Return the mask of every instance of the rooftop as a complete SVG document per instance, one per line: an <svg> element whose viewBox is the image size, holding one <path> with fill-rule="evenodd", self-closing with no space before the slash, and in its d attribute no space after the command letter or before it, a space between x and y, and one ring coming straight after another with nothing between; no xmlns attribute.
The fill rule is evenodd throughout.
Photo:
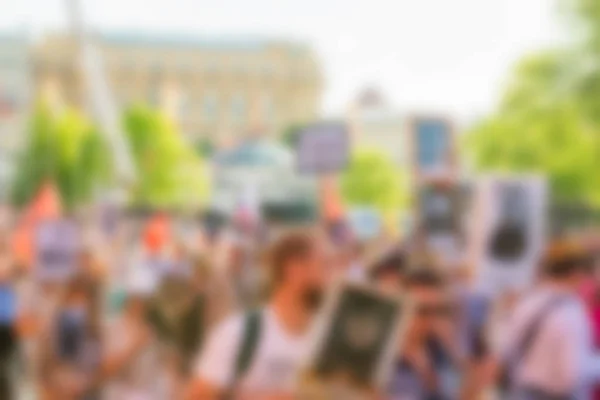
<svg viewBox="0 0 600 400"><path fill-rule="evenodd" d="M294 51L306 51L307 47L304 43L295 41L278 40L253 36L226 36L218 37L186 35L182 34L157 34L141 32L102 32L97 35L106 43L121 46L136 46L177 48L188 49L219 50L254 51L262 51L272 46L279 46L286 47Z"/></svg>
<svg viewBox="0 0 600 400"><path fill-rule="evenodd" d="M293 157L290 151L283 146L269 141L258 139L250 140L230 150L225 151L219 154L215 158L215 163L222 166L239 167L283 167L291 165Z"/></svg>

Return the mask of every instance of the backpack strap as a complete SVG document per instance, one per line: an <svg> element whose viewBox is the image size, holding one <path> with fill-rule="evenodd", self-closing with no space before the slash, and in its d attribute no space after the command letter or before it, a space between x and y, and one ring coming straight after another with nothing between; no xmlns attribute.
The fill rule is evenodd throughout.
<svg viewBox="0 0 600 400"><path fill-rule="evenodd" d="M547 301L534 315L529 323L522 332L521 337L513 347L505 361L507 368L504 372L506 376L502 378L505 389L512 387L513 383L512 375L527 357L535 342L544 323L552 311L569 300L567 296L556 296Z"/></svg>
<svg viewBox="0 0 600 400"><path fill-rule="evenodd" d="M234 399L235 390L241 380L244 376L250 366L255 356L262 330L262 314L260 310L252 310L245 315L242 335L235 360L233 377L225 394L225 399Z"/></svg>

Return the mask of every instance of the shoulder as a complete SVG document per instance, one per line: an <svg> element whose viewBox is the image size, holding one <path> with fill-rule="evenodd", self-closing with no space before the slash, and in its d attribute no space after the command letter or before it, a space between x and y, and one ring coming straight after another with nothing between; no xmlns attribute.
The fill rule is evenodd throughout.
<svg viewBox="0 0 600 400"><path fill-rule="evenodd" d="M231 343L232 340L237 340L241 336L246 317L246 313L236 313L224 319L216 325L214 327L211 331L210 335L212 340L221 341L228 341Z"/></svg>
<svg viewBox="0 0 600 400"><path fill-rule="evenodd" d="M564 325L565 328L580 326L582 323L586 323L588 320L587 310L583 302L578 298L573 297L565 300L557 306L557 308L553 314L551 319L558 325Z"/></svg>

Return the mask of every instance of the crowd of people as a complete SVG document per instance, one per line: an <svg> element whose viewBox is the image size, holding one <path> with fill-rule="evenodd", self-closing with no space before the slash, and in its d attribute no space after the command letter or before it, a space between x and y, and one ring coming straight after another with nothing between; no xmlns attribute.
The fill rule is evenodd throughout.
<svg viewBox="0 0 600 400"><path fill-rule="evenodd" d="M50 279L35 272L40 263L23 264L14 258L9 224L0 235L0 399L107 399L111 400L216 399L303 399L303 376L316 322L321 314L324 295L339 281L372 287L384 294L401 297L410 306L394 351L391 372L384 383L357 394L357 398L398 400L507 399L600 399L600 352L600 311L599 248L594 231L550 239L539 263L535 281L527 291L493 295L480 291L476 283L477 267L463 261L456 265L445 263L420 240L382 237L366 242L320 225L291 229L270 226L255 230L229 225L216 230L190 223L180 230L165 215L134 222L123 218L111 227L78 220L81 234L75 269L67 278Z"/></svg>

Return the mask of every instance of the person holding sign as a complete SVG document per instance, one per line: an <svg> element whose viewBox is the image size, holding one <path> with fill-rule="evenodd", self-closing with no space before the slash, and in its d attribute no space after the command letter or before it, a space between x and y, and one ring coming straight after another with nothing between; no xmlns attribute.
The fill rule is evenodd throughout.
<svg viewBox="0 0 600 400"><path fill-rule="evenodd" d="M445 280L433 270L423 268L410 272L406 278L406 287L408 298L413 303L414 313L406 329L395 370L388 386L386 399L397 400L448 400L460 398L461 359L456 349L456 328L453 324L454 316L454 308L449 300Z"/></svg>
<svg viewBox="0 0 600 400"><path fill-rule="evenodd" d="M319 242L312 236L301 232L282 236L272 247L270 263L273 290L267 305L262 309L236 315L227 319L215 328L209 336L195 368L195 378L188 389L187 398L208 400L226 397L238 399L293 399L304 358L309 348L308 332L315 312L319 305L324 285L324 254Z"/></svg>
<svg viewBox="0 0 600 400"><path fill-rule="evenodd" d="M520 399L588 399L590 395L590 384L600 378L600 355L595 351L592 336L592 330L585 305L577 292L587 268L588 258L581 246L576 241L564 239L553 241L546 249L542 264L542 279L535 289L518 303L503 335L504 340L499 347L499 355L502 373L502 387L507 393Z"/></svg>

